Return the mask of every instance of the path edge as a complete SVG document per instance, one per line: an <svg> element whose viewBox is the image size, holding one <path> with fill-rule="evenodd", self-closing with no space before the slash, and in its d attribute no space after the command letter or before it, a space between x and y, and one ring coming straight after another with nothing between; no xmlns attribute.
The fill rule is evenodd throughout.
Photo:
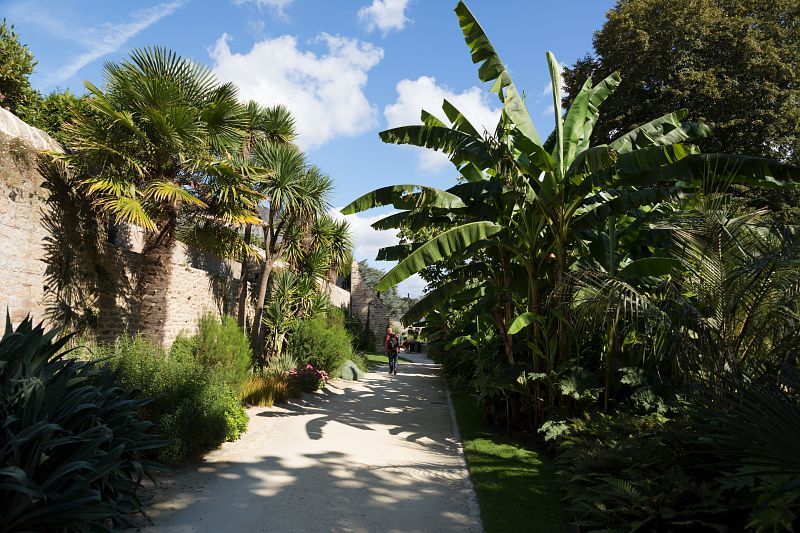
<svg viewBox="0 0 800 533"><path fill-rule="evenodd" d="M479 502L471 477L465 454L456 416L447 379L441 373L441 365L440 368L440 378L444 384L445 394L457 451L458 461L460 465L464 470L466 474L464 478L463 483L466 492L469 515L481 532L485 531L483 526Z"/></svg>

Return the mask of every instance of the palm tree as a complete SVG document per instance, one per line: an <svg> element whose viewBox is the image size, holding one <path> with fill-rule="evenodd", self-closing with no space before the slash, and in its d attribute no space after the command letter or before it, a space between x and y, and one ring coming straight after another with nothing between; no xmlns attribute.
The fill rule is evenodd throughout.
<svg viewBox="0 0 800 533"><path fill-rule="evenodd" d="M107 63L104 68L106 86L101 89L85 81L90 95L85 108L66 129L74 152L65 156L71 164L82 172L87 193L115 221L139 226L145 230L145 242L137 278L137 291L140 298L139 330L160 339L164 305L163 283L167 276L171 251L180 226L204 228L207 222L219 222L208 226L212 233L230 225L260 222L254 210L260 196L247 183L257 171L241 160L234 160L228 155L240 153L247 121L245 109L238 101L235 85L218 83L211 70L163 48L147 48L133 51L129 58L120 63Z"/></svg>
<svg viewBox="0 0 800 533"><path fill-rule="evenodd" d="M282 259L290 240L285 237L293 231L302 231L311 225L316 218L328 208L326 199L332 187L332 183L329 177L316 167L307 165L304 155L294 145L278 144L264 140L256 143L250 156L258 165L271 170L257 185L257 189L265 198L264 212L262 229L264 236L264 257L265 265L260 278L251 338L254 350L259 350L263 343L263 333L262 316L271 274L277 262Z"/></svg>
<svg viewBox="0 0 800 533"><path fill-rule="evenodd" d="M245 140L242 144L242 157L246 160L250 160L253 146L259 142L268 142L278 144L289 144L295 139L296 133L294 119L288 109L280 105L264 107L253 101L249 101L246 106L247 123ZM238 301L238 322L240 327L244 329L246 324L247 294L251 254L244 254L241 258L242 263ZM248 247L251 242L252 224L246 224L243 240Z"/></svg>

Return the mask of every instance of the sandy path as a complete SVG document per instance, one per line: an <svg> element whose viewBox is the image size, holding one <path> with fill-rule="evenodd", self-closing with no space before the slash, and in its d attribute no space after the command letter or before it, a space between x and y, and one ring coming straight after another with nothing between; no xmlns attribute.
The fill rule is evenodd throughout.
<svg viewBox="0 0 800 533"><path fill-rule="evenodd" d="M250 409L250 428L240 441L226 444L206 457L196 468L172 476L159 490L149 511L155 525L145 531L193 532L320 531L421 531L481 531L477 508L458 445L443 383L430 359L415 357L416 363L401 363L398 376L370 372L363 382L337 382L319 394L307 395L303 401L281 407Z"/></svg>

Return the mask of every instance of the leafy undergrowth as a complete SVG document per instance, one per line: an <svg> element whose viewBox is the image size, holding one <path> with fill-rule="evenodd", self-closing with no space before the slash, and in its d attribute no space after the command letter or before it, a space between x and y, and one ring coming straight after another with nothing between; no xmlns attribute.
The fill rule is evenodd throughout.
<svg viewBox="0 0 800 533"><path fill-rule="evenodd" d="M486 532L547 532L566 531L566 520L562 509L561 494L556 483L555 467L536 451L526 447L510 438L495 433L484 424L481 412L475 397L469 393L457 392L452 395L453 402L471 479L479 501L483 524Z"/></svg>

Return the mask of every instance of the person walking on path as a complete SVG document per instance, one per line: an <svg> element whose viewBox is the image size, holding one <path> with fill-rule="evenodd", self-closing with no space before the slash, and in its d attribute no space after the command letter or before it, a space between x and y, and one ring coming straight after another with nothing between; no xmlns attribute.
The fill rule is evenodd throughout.
<svg viewBox="0 0 800 533"><path fill-rule="evenodd" d="M397 370L398 352L400 343L399 338L393 331L391 327L388 327L384 345L386 356L387 354L389 365L389 373L397 375Z"/></svg>

